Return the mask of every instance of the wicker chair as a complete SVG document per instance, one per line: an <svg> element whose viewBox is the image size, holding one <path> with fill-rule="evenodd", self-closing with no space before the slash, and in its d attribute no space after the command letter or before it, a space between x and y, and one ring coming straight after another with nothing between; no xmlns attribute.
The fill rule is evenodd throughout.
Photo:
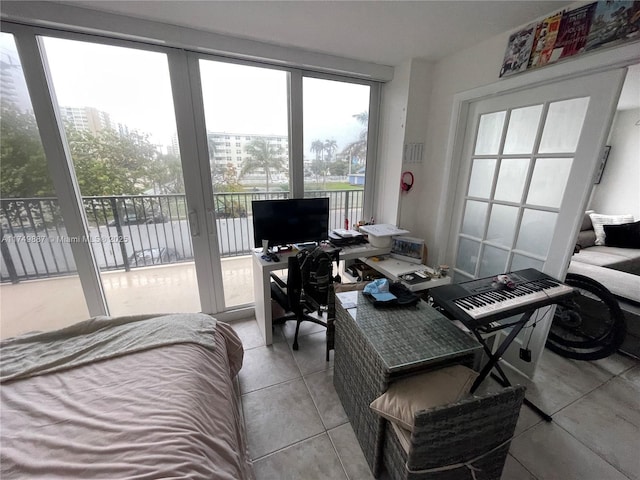
<svg viewBox="0 0 640 480"><path fill-rule="evenodd" d="M423 480L499 480L501 476L524 396L525 387L519 386L504 389L498 392L479 397L470 397L457 403L418 412L415 416L414 430L411 436L408 454L402 446L394 429L387 421L383 451L383 464L392 479Z"/></svg>

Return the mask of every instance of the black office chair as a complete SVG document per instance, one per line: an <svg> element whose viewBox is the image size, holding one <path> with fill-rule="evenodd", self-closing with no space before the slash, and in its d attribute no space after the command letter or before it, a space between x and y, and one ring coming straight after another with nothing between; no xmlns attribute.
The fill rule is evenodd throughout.
<svg viewBox="0 0 640 480"><path fill-rule="evenodd" d="M297 320L296 329L294 338L293 349L298 351L298 335L301 321L308 321L327 327L326 323L310 314L316 311L320 314L321 306L311 295L303 293L303 282L301 265L297 256L293 255L288 258L287 278L286 283L273 272L270 275L273 281L271 283L271 298L275 300L286 312L284 316L274 319L273 324L281 324L290 320Z"/></svg>

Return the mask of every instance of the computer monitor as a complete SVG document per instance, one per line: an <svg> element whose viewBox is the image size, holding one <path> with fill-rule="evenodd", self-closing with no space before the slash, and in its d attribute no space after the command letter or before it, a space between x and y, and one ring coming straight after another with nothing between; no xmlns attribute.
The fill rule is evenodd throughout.
<svg viewBox="0 0 640 480"><path fill-rule="evenodd" d="M262 247L262 240L268 240L270 246L281 246L307 242L319 242L328 239L329 223L329 198L305 198L303 199L266 200L252 201L254 241L255 247Z"/></svg>

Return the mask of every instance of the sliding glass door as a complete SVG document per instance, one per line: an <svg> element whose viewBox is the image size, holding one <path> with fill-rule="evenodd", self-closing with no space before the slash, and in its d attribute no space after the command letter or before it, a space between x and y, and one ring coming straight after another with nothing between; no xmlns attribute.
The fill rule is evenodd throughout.
<svg viewBox="0 0 640 480"><path fill-rule="evenodd" d="M63 125L88 224L88 238L98 265L109 310L112 315L178 311L200 311L200 307L180 158L176 137L176 126L167 58L164 53L43 36L42 40L59 112Z"/></svg>
<svg viewBox="0 0 640 480"><path fill-rule="evenodd" d="M29 331L60 328L84 319L89 316L57 194L50 175L13 35L2 32L0 36L0 59L2 71L0 86L0 136L2 144L0 151L1 172L0 185L2 196L0 203L0 246L1 254L0 273L2 281L0 285L0 336L4 338Z"/></svg>
<svg viewBox="0 0 640 480"><path fill-rule="evenodd" d="M254 246L253 238L251 201L270 198L288 198L289 191L288 73L279 70L201 59L199 63L213 197L213 202L225 303L227 308L254 302L250 251Z"/></svg>
<svg viewBox="0 0 640 480"><path fill-rule="evenodd" d="M254 247L251 204L254 199L330 196L334 213L331 228L341 227L346 216L352 224L363 218L363 178L370 158L371 91L378 88L374 83L324 75L321 80L299 69L235 61L183 50L2 22L3 100L11 98L8 72L18 72L22 60L27 88L32 93L34 117L40 127L43 153L11 151L9 139L21 137L17 133L4 134L10 115L3 105L2 162L8 167L11 152L14 170L2 169L7 181L18 184L26 178L19 154L29 156L29 168L39 159L39 169L51 172L55 188L23 188L10 193L23 211L9 211L7 189L3 194L2 290L9 284L60 276L70 282L76 277L78 298L86 300L70 321L95 315L118 315L178 311L202 311L216 313L250 307L253 299L250 253ZM41 226L65 240L56 245L13 248L5 241L8 230L26 223L38 233ZM12 33L17 40L12 57L7 55ZM22 303L14 294L2 304ZM25 151L32 143L16 142Z"/></svg>

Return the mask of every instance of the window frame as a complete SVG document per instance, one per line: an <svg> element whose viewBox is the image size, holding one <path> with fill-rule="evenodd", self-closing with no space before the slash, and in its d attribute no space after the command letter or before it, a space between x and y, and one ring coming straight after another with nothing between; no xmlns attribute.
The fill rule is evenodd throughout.
<svg viewBox="0 0 640 480"><path fill-rule="evenodd" d="M288 91L289 131L288 140L291 198L302 198L304 194L303 135L302 114L303 108L302 79L306 77L366 85L370 86L368 138L364 199L364 213L365 219L372 215L377 153L381 82L352 76L321 72L310 69L301 69L264 60L247 60L243 58L206 53L196 45L186 48L162 45L137 39L121 38L115 33L96 34L78 31L72 28L53 28L27 23L18 23L8 20L0 23L0 30L14 36L22 64L31 90L39 89L41 93L32 97L33 108L42 123L48 124L49 128L39 128L50 169L60 172L55 191L64 192L65 217L71 227L68 231L72 234L81 235L88 230L82 207L82 200L74 175L65 134L59 118L60 114L48 78L45 50L40 38L44 36L104 45L155 52L167 55L170 70L176 63L173 59L183 57L184 62L192 65L201 59L279 70L288 73ZM78 244L77 250L74 254L86 299L90 315L109 315L98 267L89 245ZM176 110L176 123L182 122L191 124L198 130L206 130L203 117L197 113L204 105L193 106L192 117L188 122L178 114L175 98L182 95L174 93L174 106ZM180 150L185 177L193 174L194 169L185 169L185 165L192 162L201 163L193 149L182 146ZM223 298L202 299L203 310L215 313L225 310ZM217 280L221 280L219 255L211 247L212 266L219 271L213 274L213 284L207 286L212 289ZM189 90L190 98L202 100L202 91L195 92L200 83L192 80L188 84L182 80L180 84ZM202 221L210 235L215 232L215 223L207 219ZM195 73L193 66L189 74Z"/></svg>

